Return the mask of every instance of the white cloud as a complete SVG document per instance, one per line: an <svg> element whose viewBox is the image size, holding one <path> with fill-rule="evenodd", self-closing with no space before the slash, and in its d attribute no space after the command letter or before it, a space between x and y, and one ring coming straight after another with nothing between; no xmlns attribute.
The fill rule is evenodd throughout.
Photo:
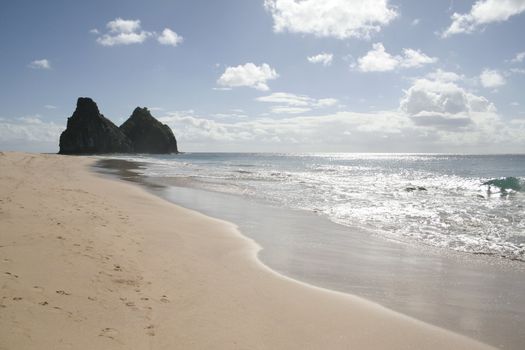
<svg viewBox="0 0 525 350"><path fill-rule="evenodd" d="M455 73L439 71L432 75L414 80L411 87L406 91L400 102L400 110L408 115L417 126L430 127L440 130L455 131L466 131L461 128L474 129L491 129L489 125L498 119L495 106L484 97L472 94L457 84L458 77Z"/></svg>
<svg viewBox="0 0 525 350"><path fill-rule="evenodd" d="M401 67L411 68L412 67L420 67L426 64L431 64L437 62L438 59L434 57L430 57L418 50L410 49L403 49L404 57L401 59L400 64Z"/></svg>
<svg viewBox="0 0 525 350"><path fill-rule="evenodd" d="M420 23L420 19L416 18L417 19L414 19L411 23L412 26L416 26Z"/></svg>
<svg viewBox="0 0 525 350"><path fill-rule="evenodd" d="M118 33L132 33L137 31L141 29L141 24L140 20L125 20L121 18L116 18L116 19L107 23L107 27L111 32Z"/></svg>
<svg viewBox="0 0 525 350"><path fill-rule="evenodd" d="M311 111L311 108L307 107L301 107L281 106L275 106L270 108L272 114L300 114L305 113Z"/></svg>
<svg viewBox="0 0 525 350"><path fill-rule="evenodd" d="M432 80L434 80L442 82L453 82L462 80L465 78L461 75L456 74L458 73L448 71L444 71L440 69L437 69L436 71L429 73L426 77Z"/></svg>
<svg viewBox="0 0 525 350"><path fill-rule="evenodd" d="M404 68L421 67L422 65L434 63L438 60L434 57L430 57L418 50L410 49L403 49L403 56L398 55L394 56L387 52L386 51L382 43L375 43L372 50L370 51L364 56L358 59L358 69L363 72L379 72L392 71L399 67Z"/></svg>
<svg viewBox="0 0 525 350"><path fill-rule="evenodd" d="M308 112L314 109L336 106L338 104L338 100L333 98L316 99L303 95L298 95L290 93L280 92L276 92L269 95L256 98L257 101L275 104L278 105L271 108L271 112L275 114L298 114Z"/></svg>
<svg viewBox="0 0 525 350"><path fill-rule="evenodd" d="M315 107L326 107L335 106L338 102L338 100L333 98L325 98L321 99L318 99L315 105L317 106Z"/></svg>
<svg viewBox="0 0 525 350"><path fill-rule="evenodd" d="M236 87L240 87L244 86L254 88L263 91L270 90L266 81L275 79L279 77L278 73L271 67L268 64L264 63L260 66L258 66L253 63L246 63L246 64L233 67L227 67L225 71L217 81L217 84L223 87L229 88Z"/></svg>
<svg viewBox="0 0 525 350"><path fill-rule="evenodd" d="M385 51L385 49L382 43L373 44L373 50L369 51L366 55L358 59L358 67L360 71L365 72L377 72L390 71L395 69L399 64L400 57L395 57Z"/></svg>
<svg viewBox="0 0 525 350"><path fill-rule="evenodd" d="M105 46L126 45L143 43L147 38L153 35L151 32L141 30L141 20L125 20L121 18L117 18L109 22L108 22L106 26L109 30L109 32L97 38L96 40L100 45Z"/></svg>
<svg viewBox="0 0 525 350"><path fill-rule="evenodd" d="M432 75L436 78L433 79L428 76L414 80L411 87L406 92L400 103L401 110L411 115L416 115L422 112L434 112L448 114L453 114L475 112L495 112L495 106L483 97L471 94L454 82L447 79L443 80L437 77L442 76L447 77L447 73L443 72L437 75Z"/></svg>
<svg viewBox="0 0 525 350"><path fill-rule="evenodd" d="M356 38L368 38L372 34L378 32L398 15L395 9L389 6L388 0L356 0L352 1L344 0L265 0L264 4L266 9L271 13L274 21L274 31L279 32L288 31L294 33L312 34L319 37L334 37L339 39Z"/></svg>
<svg viewBox="0 0 525 350"><path fill-rule="evenodd" d="M40 60L35 60L30 63L29 63L28 67L32 68L33 69L51 69L51 65L48 59L42 59Z"/></svg>
<svg viewBox="0 0 525 350"><path fill-rule="evenodd" d="M320 63L324 66L330 66L333 60L333 54L329 53L323 53L316 55L307 57L307 60L312 63Z"/></svg>
<svg viewBox="0 0 525 350"><path fill-rule="evenodd" d="M165 28L161 34L157 39L160 44L164 45L168 45L176 47L179 44L183 42L183 37L179 35L175 32L168 28Z"/></svg>
<svg viewBox="0 0 525 350"><path fill-rule="evenodd" d="M212 143L217 150L237 150L241 147L250 150L258 149L280 151L285 147L289 150L304 150L334 149L340 149L354 142L362 145L366 144L369 149L375 146L369 144L370 137L377 138L379 142L386 136L400 137L400 131L411 124L410 120L397 112L364 113L340 112L333 114L304 117L298 116L277 119L269 118L247 118L239 120L217 121L185 112L174 112L158 119L170 126L176 132L179 142L194 150L204 150ZM347 137L351 132L352 138Z"/></svg>
<svg viewBox="0 0 525 350"><path fill-rule="evenodd" d="M519 68L512 68L511 67L510 72L517 74L525 74L525 69Z"/></svg>
<svg viewBox="0 0 525 350"><path fill-rule="evenodd" d="M44 122L38 114L34 116L27 116L14 119L4 119L0 118L0 147L5 150L38 151L53 151L57 150L60 133L64 130L64 126L58 125L52 122Z"/></svg>
<svg viewBox="0 0 525 350"><path fill-rule="evenodd" d="M99 30L95 28L91 29L89 32L92 34L100 34Z"/></svg>
<svg viewBox="0 0 525 350"><path fill-rule="evenodd" d="M519 14L525 11L525 0L478 0L472 7L469 13L464 14L454 13L451 18L452 22L448 29L447 29L442 33L442 37L448 37L455 34L462 33L472 33L482 25L498 22L506 21L511 17Z"/></svg>
<svg viewBox="0 0 525 350"><path fill-rule="evenodd" d="M509 61L512 63L520 63L524 61L525 57L525 52L518 52L514 58Z"/></svg>
<svg viewBox="0 0 525 350"><path fill-rule="evenodd" d="M226 113L216 113L211 116L215 118L226 119L233 119L244 118L248 117L242 110L238 109L232 109L232 110Z"/></svg>
<svg viewBox="0 0 525 350"><path fill-rule="evenodd" d="M289 93L280 92L276 92L269 95L256 98L257 101L262 102L274 103L279 104L283 104L291 106L308 106L312 103L313 99L309 98L308 96L302 95L297 95Z"/></svg>
<svg viewBox="0 0 525 350"><path fill-rule="evenodd" d="M398 109L364 113L345 111L304 116L295 116L304 108L311 108L312 101L320 101L307 96L284 93L276 93L256 99L262 102L273 103L289 116L274 118L267 117L229 118L225 116L219 120L198 115L192 111L169 113L159 119L174 129L180 143L184 145L186 150L208 150L212 147L218 151L234 151L240 149L251 151L323 151L412 152L417 151L440 152L516 152L525 146L525 122L519 119L509 122L501 119L492 103L482 96L476 95L460 85L465 79L455 72L438 71L413 80L410 87L403 93Z"/></svg>
<svg viewBox="0 0 525 350"><path fill-rule="evenodd" d="M506 84L506 81L503 75L496 70L484 69L482 73L480 75L480 81L483 87L488 88L496 88L502 86Z"/></svg>
<svg viewBox="0 0 525 350"><path fill-rule="evenodd" d="M399 110L409 118L420 133L427 129L426 135L433 138L433 150L447 150L465 152L514 152L525 146L525 138L523 133L525 129L525 124L514 125L504 120L498 115L494 104L482 96L476 95L458 84L464 79L453 78L454 74L450 72L437 72L432 78L428 76L413 80L412 85L404 94L400 102Z"/></svg>

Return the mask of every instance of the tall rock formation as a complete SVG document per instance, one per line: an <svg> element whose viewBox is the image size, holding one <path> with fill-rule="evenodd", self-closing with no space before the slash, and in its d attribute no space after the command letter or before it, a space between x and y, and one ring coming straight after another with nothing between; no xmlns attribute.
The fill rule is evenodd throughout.
<svg viewBox="0 0 525 350"><path fill-rule="evenodd" d="M84 98L80 97L77 101L76 109L71 117L67 120L67 128L60 136L59 154L88 154L111 153L125 153L133 151L133 147L131 142L122 132L118 127L100 113L96 103L90 98Z"/></svg>
<svg viewBox="0 0 525 350"><path fill-rule="evenodd" d="M133 151L139 153L178 153L177 142L173 133L169 126L163 124L153 117L148 109L137 107L133 112L129 119L120 126L120 129L133 144Z"/></svg>

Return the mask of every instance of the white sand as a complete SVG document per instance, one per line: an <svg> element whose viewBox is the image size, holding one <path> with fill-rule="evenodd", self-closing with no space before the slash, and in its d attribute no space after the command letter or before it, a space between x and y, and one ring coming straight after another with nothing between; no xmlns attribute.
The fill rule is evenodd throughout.
<svg viewBox="0 0 525 350"><path fill-rule="evenodd" d="M487 349L491 348L466 338L414 320L358 298L305 285L280 276L261 265L255 257L257 245L240 235L233 225L175 206L133 185L103 178L90 172L88 166L94 161L88 158L12 153L1 153L0 162L0 349L363 349Z"/></svg>

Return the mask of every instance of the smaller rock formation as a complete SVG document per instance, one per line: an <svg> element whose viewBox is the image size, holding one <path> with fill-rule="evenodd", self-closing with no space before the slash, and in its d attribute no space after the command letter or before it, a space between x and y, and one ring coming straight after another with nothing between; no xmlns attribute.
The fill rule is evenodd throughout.
<svg viewBox="0 0 525 350"><path fill-rule="evenodd" d="M132 152L133 148L131 142L122 132L118 127L100 113L96 103L90 98L84 98L80 97L77 101L76 109L71 117L67 120L67 129L60 135L59 154L89 154L112 153L123 153Z"/></svg>
<svg viewBox="0 0 525 350"><path fill-rule="evenodd" d="M426 191L428 190L424 187L422 186L409 186L405 188L405 191L408 192L412 192L417 190L418 191Z"/></svg>
<svg viewBox="0 0 525 350"><path fill-rule="evenodd" d="M119 128L127 137L131 142L133 146L133 151L137 153L155 153L159 154L166 153L178 153L177 142L173 133L169 126L163 124L153 117L148 109L137 107L133 112L129 119L124 122Z"/></svg>

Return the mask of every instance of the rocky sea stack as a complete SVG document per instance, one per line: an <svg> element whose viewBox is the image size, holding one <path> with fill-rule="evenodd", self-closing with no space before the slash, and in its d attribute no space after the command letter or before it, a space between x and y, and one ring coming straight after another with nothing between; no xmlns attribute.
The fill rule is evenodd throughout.
<svg viewBox="0 0 525 350"><path fill-rule="evenodd" d="M161 123L153 117L147 108L136 108L131 117L119 128L101 114L95 102L90 98L80 97L77 101L76 109L67 122L67 127L60 137L59 154L92 154L115 153L178 153L177 144L174 134L168 126Z"/></svg>
<svg viewBox="0 0 525 350"><path fill-rule="evenodd" d="M170 127L160 122L153 117L148 109L137 107L133 112L129 119L120 126L120 130L126 135L133 145L134 152L141 153L176 153L178 152L176 139Z"/></svg>
<svg viewBox="0 0 525 350"><path fill-rule="evenodd" d="M118 127L100 113L96 103L90 98L78 98L76 109L71 117L68 118L66 130L60 135L60 154L81 154L110 153L114 152L123 153L132 152L132 145L129 139L122 133Z"/></svg>

